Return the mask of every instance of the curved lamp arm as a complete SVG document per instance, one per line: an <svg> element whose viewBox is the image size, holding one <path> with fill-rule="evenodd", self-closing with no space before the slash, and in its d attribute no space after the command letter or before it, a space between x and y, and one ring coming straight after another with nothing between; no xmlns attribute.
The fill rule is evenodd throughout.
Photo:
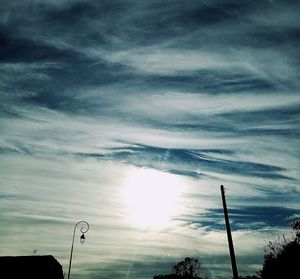
<svg viewBox="0 0 300 279"><path fill-rule="evenodd" d="M82 244L83 244L85 240L85 236L84 234L89 230L89 226L88 222L84 221L80 221L75 224L73 232L72 244L71 249L69 265L68 274L68 279L70 278L70 273L71 269L72 259L74 244L75 235L76 229L79 224L83 223L83 225L80 229L80 230L82 234L80 238L81 245Z"/></svg>

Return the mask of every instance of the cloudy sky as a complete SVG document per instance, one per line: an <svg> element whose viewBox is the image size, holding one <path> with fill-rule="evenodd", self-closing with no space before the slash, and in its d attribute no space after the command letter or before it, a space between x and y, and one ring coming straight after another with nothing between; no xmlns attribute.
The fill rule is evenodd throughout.
<svg viewBox="0 0 300 279"><path fill-rule="evenodd" d="M85 245L78 243L79 229L76 234L72 271L72 278L102 279L107 278L147 279L156 274L168 274L173 264L187 256L197 256L203 264L204 272L214 279L230 278L231 269L222 211L220 184L225 185L239 272L252 275L262 265L263 247L271 234L287 232L289 219L300 214L299 179L300 65L299 61L300 31L299 1L179 0L101 0L97 1L59 0L0 0L0 255L16 255L53 254L67 272L73 229L76 222L86 220L90 225Z"/></svg>

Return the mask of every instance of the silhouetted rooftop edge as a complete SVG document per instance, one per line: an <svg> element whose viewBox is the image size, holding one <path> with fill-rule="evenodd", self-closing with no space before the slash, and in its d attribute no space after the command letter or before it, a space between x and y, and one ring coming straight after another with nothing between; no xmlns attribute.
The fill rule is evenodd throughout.
<svg viewBox="0 0 300 279"><path fill-rule="evenodd" d="M46 279L63 279L63 272L61 264L51 255L32 255L30 256L0 256L0 267L1 265L0 277L4 279L3 275L9 274L10 279L24 278L39 279L41 278Z"/></svg>

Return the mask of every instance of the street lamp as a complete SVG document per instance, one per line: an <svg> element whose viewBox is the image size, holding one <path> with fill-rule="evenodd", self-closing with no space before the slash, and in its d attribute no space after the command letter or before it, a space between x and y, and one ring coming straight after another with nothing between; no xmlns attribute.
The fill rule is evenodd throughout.
<svg viewBox="0 0 300 279"><path fill-rule="evenodd" d="M80 221L76 223L74 227L72 243L70 257L68 273L68 279L70 278L70 273L71 269L72 259L74 243L75 234L77 226L81 223L83 223L83 227L80 228L80 230L82 234L80 237L80 241L82 245L83 244L85 240L85 235L84 235L89 229L89 224L85 221Z"/></svg>

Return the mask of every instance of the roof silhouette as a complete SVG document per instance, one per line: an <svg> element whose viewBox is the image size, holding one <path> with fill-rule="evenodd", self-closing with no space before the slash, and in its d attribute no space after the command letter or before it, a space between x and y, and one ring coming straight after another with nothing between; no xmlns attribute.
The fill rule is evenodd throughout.
<svg viewBox="0 0 300 279"><path fill-rule="evenodd" d="M0 277L3 278L17 279L21 278L40 279L63 279L63 273L61 264L51 255L45 255L41 256L4 256L0 257Z"/></svg>

